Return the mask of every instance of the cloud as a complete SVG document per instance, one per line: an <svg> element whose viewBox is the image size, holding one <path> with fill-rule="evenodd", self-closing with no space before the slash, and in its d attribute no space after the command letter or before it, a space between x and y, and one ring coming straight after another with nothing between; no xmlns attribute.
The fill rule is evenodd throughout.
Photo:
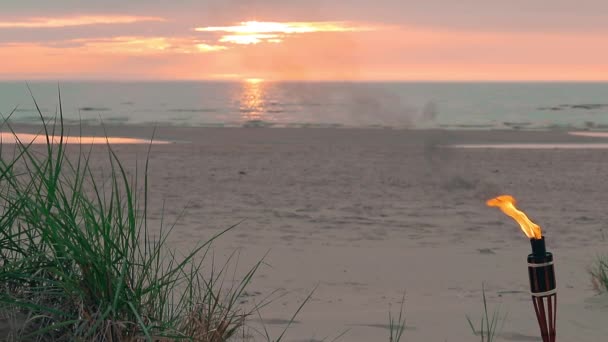
<svg viewBox="0 0 608 342"><path fill-rule="evenodd" d="M183 48L182 42L176 42L164 37L139 37L126 36L122 37L115 37L103 39L77 39L72 41L74 42L82 44L82 48L97 52L110 53L118 53L137 54L162 52L170 49Z"/></svg>
<svg viewBox="0 0 608 342"><path fill-rule="evenodd" d="M358 26L345 22L268 22L246 21L234 26L221 26L199 27L193 29L198 32L217 32L228 33L220 37L219 42L248 45L265 42L274 43L281 43L288 35L324 32L353 32L374 30L374 28L366 26Z"/></svg>
<svg viewBox="0 0 608 342"><path fill-rule="evenodd" d="M102 53L115 53L139 55L144 54L175 53L187 54L201 52L213 52L225 50L226 46L207 44L206 42L190 37L143 37L122 36L113 38L89 40L87 39L77 40L73 40L73 42L82 42L83 48Z"/></svg>
<svg viewBox="0 0 608 342"><path fill-rule="evenodd" d="M27 29L36 28L57 28L89 25L110 24L128 24L140 22L148 22L152 21L159 22L166 21L164 18L148 16L135 16L113 15L106 16L102 15L90 15L86 16L59 17L55 18L49 17L34 17L19 21L0 21L0 29L6 29L23 28Z"/></svg>
<svg viewBox="0 0 608 342"><path fill-rule="evenodd" d="M200 43L196 44L196 46L197 49L202 52L210 52L226 50L228 48L227 47L220 45L212 45L204 43Z"/></svg>
<svg viewBox="0 0 608 342"><path fill-rule="evenodd" d="M83 52L107 54L142 55L169 53L179 54L206 53L221 51L228 48L224 46L211 44L194 37L154 37L132 36L115 36L117 37L97 38L84 38L43 42L19 43L13 42L0 44L0 47L14 47L35 46L58 49L77 49Z"/></svg>
<svg viewBox="0 0 608 342"><path fill-rule="evenodd" d="M215 32L221 32L240 33L244 34L249 33L282 33L286 34L301 33L324 32L346 32L366 30L366 28L351 26L344 22L268 22L246 21L237 26L203 27L195 28L196 31Z"/></svg>

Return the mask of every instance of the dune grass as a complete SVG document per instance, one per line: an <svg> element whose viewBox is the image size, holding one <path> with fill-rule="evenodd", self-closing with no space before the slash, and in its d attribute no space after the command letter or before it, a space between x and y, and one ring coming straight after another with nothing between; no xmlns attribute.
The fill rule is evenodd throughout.
<svg viewBox="0 0 608 342"><path fill-rule="evenodd" d="M608 256L598 256L595 262L591 267L589 271L592 279L592 283L595 290L601 293L608 292Z"/></svg>
<svg viewBox="0 0 608 342"><path fill-rule="evenodd" d="M498 323L503 322L504 324L504 317L501 317L499 309L497 308L490 314L488 307L485 288L485 285L482 284L482 291L483 309L482 316L480 320L479 327L477 328L470 317L466 316L467 321L474 335L479 337L481 342L490 342L495 341L498 330L502 328L502 323L500 328Z"/></svg>
<svg viewBox="0 0 608 342"><path fill-rule="evenodd" d="M591 281L593 286L596 291L600 293L604 293L608 292L608 255L598 255L595 261L588 270L591 277ZM601 239L602 243L606 241L604 230L600 229Z"/></svg>
<svg viewBox="0 0 608 342"><path fill-rule="evenodd" d="M16 328L10 332L12 340L67 341L162 341L189 340L205 342L224 341L239 332L245 320L256 308L245 312L237 303L262 261L257 262L233 285L225 286L226 266L208 269L208 254L211 243L232 227L208 239L186 254L181 254L168 246L167 239L173 227L163 225L152 234L148 224L148 158L143 170L128 171L110 145L106 146L109 177L100 179L90 165L92 147L88 150L82 145L68 147L79 149L75 159L67 156L60 105L58 125L43 124L47 143L42 147L19 141L14 145L0 145L0 289L0 313L16 318ZM49 141L57 129L59 142ZM13 131L5 120L4 128Z"/></svg>
<svg viewBox="0 0 608 342"><path fill-rule="evenodd" d="M395 316L389 308L389 315L388 319L389 323L389 342L400 342L402 338L406 328L406 322L404 314L405 294L404 294L401 300L400 308L397 316Z"/></svg>

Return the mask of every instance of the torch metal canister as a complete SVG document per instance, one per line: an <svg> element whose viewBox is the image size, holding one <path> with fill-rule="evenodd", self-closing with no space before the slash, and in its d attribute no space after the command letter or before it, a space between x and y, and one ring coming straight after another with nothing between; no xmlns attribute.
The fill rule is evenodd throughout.
<svg viewBox="0 0 608 342"><path fill-rule="evenodd" d="M553 255L546 251L544 236L540 239L530 239L533 253L528 255L528 270L530 282L530 286L532 298L542 336L543 342L556 342L556 284L553 260Z"/></svg>

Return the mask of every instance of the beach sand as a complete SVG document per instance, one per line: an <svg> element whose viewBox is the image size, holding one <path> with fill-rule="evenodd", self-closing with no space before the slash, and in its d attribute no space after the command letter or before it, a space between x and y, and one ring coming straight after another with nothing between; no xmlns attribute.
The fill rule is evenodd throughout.
<svg viewBox="0 0 608 342"><path fill-rule="evenodd" d="M450 148L452 144L547 143L608 143L603 137L573 136L564 131L539 132L519 131L469 131L354 129L183 128L158 127L155 138L177 143L153 146L150 161L150 223L159 225L164 204L164 219L169 223L187 208L175 227L170 243L183 252L225 228L241 221L240 225L217 241L213 251L219 264L237 250L239 273L265 256L265 262L250 287L244 305L252 305L273 292L284 295L259 311L273 337L278 335L293 312L313 288L318 287L286 335L286 341L320 341L348 330L341 340L357 342L388 341L388 311L397 312L405 292L406 341L475 341L465 316L478 323L483 310L482 283L491 309L498 308L505 317L499 341L541 341L529 293L526 257L531 246L516 224L497 209L485 207L485 200L505 192L516 197L520 208L545 230L548 250L555 254L558 289L558 341L603 341L608 334L608 298L594 293L588 271L597 255L608 251L608 241L604 240L608 215L608 149L530 149ZM147 145L115 145L115 149L126 165L143 167ZM109 135L148 138L153 133L150 127L107 127ZM93 149L94 162L104 166L108 155L99 148ZM100 127L85 127L83 134L102 134ZM32 132L35 127L17 126L19 132ZM257 317L252 317L252 327L259 326Z"/></svg>

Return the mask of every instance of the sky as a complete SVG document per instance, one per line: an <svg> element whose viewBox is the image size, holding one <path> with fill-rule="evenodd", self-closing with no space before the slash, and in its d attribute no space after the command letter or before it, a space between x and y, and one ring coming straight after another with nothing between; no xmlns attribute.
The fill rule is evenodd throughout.
<svg viewBox="0 0 608 342"><path fill-rule="evenodd" d="M176 0L172 1L140 0L77 1L73 0L3 0L0 6L0 79L9 80L231 80L254 79L276 80L471 81L509 81L526 80L593 81L608 80L608 19L608 1L602 0L460 0L373 0Z"/></svg>

